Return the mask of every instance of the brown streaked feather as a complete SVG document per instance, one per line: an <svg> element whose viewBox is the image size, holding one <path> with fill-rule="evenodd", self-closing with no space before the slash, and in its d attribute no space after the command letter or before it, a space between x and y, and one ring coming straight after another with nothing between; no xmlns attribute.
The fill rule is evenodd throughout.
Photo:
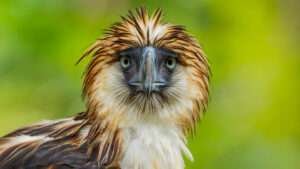
<svg viewBox="0 0 300 169"><path fill-rule="evenodd" d="M122 21L111 26L107 31L105 37L100 40L97 40L86 52L81 59L89 55L92 55L92 59L87 69L83 87L84 88L83 93L87 101L87 105L92 105L96 103L94 94L97 89L95 78L101 76L103 70L117 60L116 53L125 49L133 47L140 47L148 45L168 49L178 54L178 59L180 63L192 72L191 84L192 83L198 84L198 88L203 97L199 97L194 106L195 107L199 106L199 108L193 108L193 112L189 118L185 120L181 119L180 125L184 121L186 130L193 130L196 123L202 115L199 114L206 108L209 93L208 84L210 76L210 70L208 62L202 49L194 37L188 34L184 26L167 23L162 23L162 12L159 8L150 16L145 8L138 8L135 12L129 11L129 14L125 17L121 17Z"/></svg>
<svg viewBox="0 0 300 169"><path fill-rule="evenodd" d="M86 137L82 132L86 126L90 128L91 124L87 118L86 113L80 113L76 117L65 120L61 120L56 122L46 122L20 129L5 136L0 139L0 169L44 169L48 168L59 169L105 169L111 167L113 164L116 168L116 162L119 158L120 148L120 139L119 137L120 133L104 129L101 132L97 130L92 133L96 136L89 138L87 134L91 132L86 130ZM19 140L19 142L13 141L23 136L29 137L43 136L43 137L31 140ZM102 140L98 134L112 135L112 140ZM95 142L94 137L99 141L106 146L106 148L94 149L99 144ZM89 151L94 151L98 153L89 154Z"/></svg>

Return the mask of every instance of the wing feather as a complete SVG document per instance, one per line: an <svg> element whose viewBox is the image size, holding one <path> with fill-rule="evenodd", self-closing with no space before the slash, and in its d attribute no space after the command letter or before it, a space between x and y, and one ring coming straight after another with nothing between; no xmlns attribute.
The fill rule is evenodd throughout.
<svg viewBox="0 0 300 169"><path fill-rule="evenodd" d="M103 144L107 144L106 148L96 149L102 146L97 146L92 142L88 140L88 134L90 130L89 124L87 123L81 118L73 118L56 121L50 121L19 129L0 138L0 168L3 169L100 169L117 168L114 160L117 154L112 152L119 152L115 149L119 148L116 143L102 142ZM101 140L101 135L96 138ZM91 154L88 152L96 152ZM103 160L105 156L107 160ZM97 160L101 158L101 162ZM112 142L116 142L113 139ZM93 144L94 146L88 145Z"/></svg>

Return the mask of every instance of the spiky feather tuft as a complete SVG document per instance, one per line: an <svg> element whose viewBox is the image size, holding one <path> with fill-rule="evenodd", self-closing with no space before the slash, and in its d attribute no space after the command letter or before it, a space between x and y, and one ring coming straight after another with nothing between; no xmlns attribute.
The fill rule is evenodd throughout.
<svg viewBox="0 0 300 169"><path fill-rule="evenodd" d="M86 71L83 87L83 95L86 97L88 106L93 112L99 101L95 101L95 92L97 89L96 77L102 73L100 72L119 60L117 56L118 52L130 48L147 46L151 46L168 49L177 53L179 57L178 60L184 66L191 76L191 83L197 83L198 88L194 90L200 90L198 97L193 99L192 113L187 117L182 116L178 118L178 122L186 133L193 130L197 121L202 117L202 114L205 110L208 102L209 88L209 80L210 74L209 65L204 53L195 38L189 35L183 26L162 22L162 12L159 8L150 16L145 8L137 8L135 12L129 11L128 16L122 17L121 21L114 24L107 30L104 37L96 41L84 54L80 60L89 55L92 55L92 59L89 64Z"/></svg>

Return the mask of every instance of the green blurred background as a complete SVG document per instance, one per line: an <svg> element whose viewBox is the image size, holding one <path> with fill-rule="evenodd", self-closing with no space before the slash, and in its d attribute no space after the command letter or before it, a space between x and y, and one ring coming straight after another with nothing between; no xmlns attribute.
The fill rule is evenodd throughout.
<svg viewBox="0 0 300 169"><path fill-rule="evenodd" d="M45 119L52 119L66 117L85 109L81 99L81 91L82 73L88 60L75 67L77 60L83 52L95 39L103 34L103 30L116 21L130 9L144 5L152 11L159 6L165 13L165 20L173 23L185 25L199 40L207 54L212 67L211 94L211 99L208 111L204 119L199 126L195 137L189 139L189 144L195 159L193 163L187 162L188 169L300 169L300 103L299 99L300 89L300 7L300 0L258 0L246 1L236 0L226 1L222 0L162 1L115 0L111 1L81 0L66 1L60 0L1 0L0 5L0 134L2 135L16 128Z"/></svg>

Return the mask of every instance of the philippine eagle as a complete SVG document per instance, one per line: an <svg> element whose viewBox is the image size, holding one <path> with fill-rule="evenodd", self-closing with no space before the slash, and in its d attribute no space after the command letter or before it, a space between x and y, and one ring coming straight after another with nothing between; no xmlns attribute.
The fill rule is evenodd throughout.
<svg viewBox="0 0 300 169"><path fill-rule="evenodd" d="M0 138L0 169L184 169L183 154L192 160L192 156L186 145L186 135L193 131L197 122L202 117L208 103L210 70L207 58L195 38L188 34L183 26L162 22L162 10L157 10L150 16L145 8L138 8L110 27L106 32L104 37L96 40L80 59L92 56L85 73L83 85L83 94L87 110L72 117L54 121L46 121L16 130Z"/></svg>

